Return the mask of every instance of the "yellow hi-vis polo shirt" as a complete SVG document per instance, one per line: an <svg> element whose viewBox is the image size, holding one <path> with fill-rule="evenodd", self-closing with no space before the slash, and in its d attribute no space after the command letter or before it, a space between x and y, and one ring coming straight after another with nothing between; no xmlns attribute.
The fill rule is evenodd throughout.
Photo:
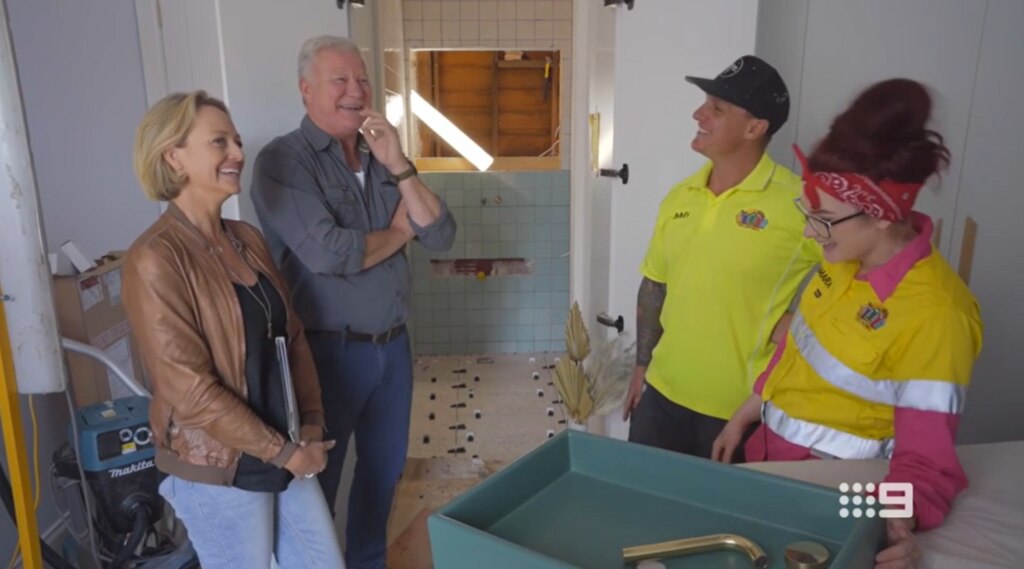
<svg viewBox="0 0 1024 569"><path fill-rule="evenodd" d="M773 328L784 313L809 270L821 260L820 246L802 236L806 220L794 204L803 184L799 177L783 166L777 164L765 153L753 171L738 185L716 196L706 187L713 166L710 162L689 178L673 187L661 204L654 231L641 271L646 278L666 285L667 293L660 320L664 330L647 371L647 382L674 403L706 415L727 419L748 396L757 375L765 368L775 347L770 338Z"/></svg>
<svg viewBox="0 0 1024 569"><path fill-rule="evenodd" d="M890 456L893 445L895 407L960 415L973 364L982 348L982 326L978 303L968 288L936 250L926 243L931 251L911 267L889 296L883 299L868 281L856 278L859 263L823 263L806 288L788 334L785 349L765 383L761 397L771 405L766 424L792 443L814 448L841 458L874 458Z"/></svg>

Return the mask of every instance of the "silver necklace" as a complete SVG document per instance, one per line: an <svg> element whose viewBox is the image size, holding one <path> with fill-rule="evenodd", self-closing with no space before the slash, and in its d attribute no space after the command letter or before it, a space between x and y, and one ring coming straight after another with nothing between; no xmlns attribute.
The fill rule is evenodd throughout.
<svg viewBox="0 0 1024 569"><path fill-rule="evenodd" d="M222 263L225 268L232 276L253 298L258 304L265 315L267 326L267 339L273 338L272 305L262 285L259 271L252 270L256 277L256 285L259 290L263 300L262 300L253 292L251 288L241 283L245 282L221 259ZM239 258L246 262L242 252L242 247L230 230L225 227L225 232L239 256ZM216 251L221 252L221 248L218 247Z"/></svg>

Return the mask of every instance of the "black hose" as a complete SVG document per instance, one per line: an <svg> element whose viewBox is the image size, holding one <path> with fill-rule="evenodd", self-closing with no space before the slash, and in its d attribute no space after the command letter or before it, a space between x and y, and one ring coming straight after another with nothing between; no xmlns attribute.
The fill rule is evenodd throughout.
<svg viewBox="0 0 1024 569"><path fill-rule="evenodd" d="M119 549L114 558L109 565L110 569L123 569L128 560L130 559L139 546L146 534L149 526L149 520L150 512L148 507L140 504L133 510L133 527L125 542Z"/></svg>
<svg viewBox="0 0 1024 569"><path fill-rule="evenodd" d="M13 521L17 524L14 505L13 490L7 477L2 468L0 468L0 498L3 502L6 510ZM77 569L63 558L54 550L40 537L39 539L43 559L47 564L55 569Z"/></svg>

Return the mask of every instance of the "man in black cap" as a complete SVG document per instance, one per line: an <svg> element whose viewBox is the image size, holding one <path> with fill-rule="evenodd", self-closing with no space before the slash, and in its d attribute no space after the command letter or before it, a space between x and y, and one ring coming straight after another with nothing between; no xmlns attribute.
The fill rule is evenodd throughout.
<svg viewBox="0 0 1024 569"><path fill-rule="evenodd" d="M693 114L698 129L690 147L710 160L692 176L675 186L662 202L649 249L641 267L643 278L637 298L637 361L622 417L631 420L629 440L711 459L714 440L736 408L747 398L758 375L766 366L778 344L785 338L788 308L805 275L820 259L820 249L803 237L805 220L794 204L801 187L801 178L769 157L765 150L772 135L785 123L789 112L789 92L775 68L750 54L739 59L713 79L685 77L706 93L706 100ZM743 459L730 449L719 450L719 460Z"/></svg>

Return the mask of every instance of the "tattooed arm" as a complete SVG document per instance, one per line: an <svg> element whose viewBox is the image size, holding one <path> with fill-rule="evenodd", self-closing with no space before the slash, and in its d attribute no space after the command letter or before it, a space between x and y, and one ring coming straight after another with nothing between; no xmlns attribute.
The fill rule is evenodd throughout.
<svg viewBox="0 0 1024 569"><path fill-rule="evenodd" d="M667 292L667 285L644 277L639 288L637 306L637 347L636 364L628 393L624 404L623 415L623 420L627 420L638 403L642 394L647 368L652 358L653 351L663 333L660 317Z"/></svg>
<svg viewBox="0 0 1024 569"><path fill-rule="evenodd" d="M637 366L647 367L652 359L653 350L662 336L663 330L660 320L661 311L666 297L667 287L664 283L659 283L644 277L639 288L637 304L637 353L636 362Z"/></svg>

